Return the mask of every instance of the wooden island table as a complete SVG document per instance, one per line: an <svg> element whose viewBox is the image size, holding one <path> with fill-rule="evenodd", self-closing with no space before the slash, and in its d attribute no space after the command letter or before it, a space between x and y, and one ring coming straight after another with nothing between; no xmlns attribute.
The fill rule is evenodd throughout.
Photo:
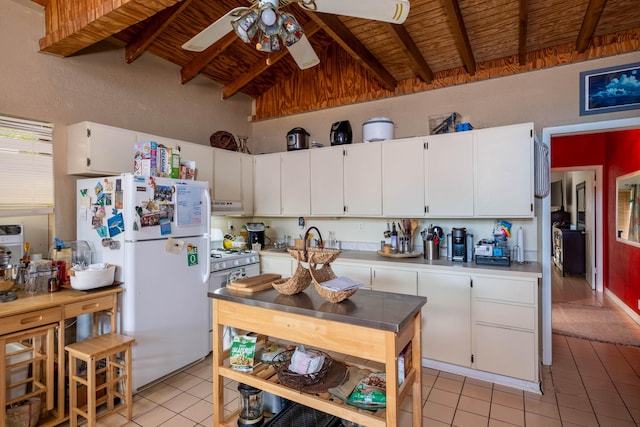
<svg viewBox="0 0 640 427"><path fill-rule="evenodd" d="M421 350L421 309L427 298L399 294L361 290L346 300L335 304L325 300L311 287L305 291L291 296L281 294L274 289L252 294L239 293L223 288L209 293L213 306L213 414L214 426L236 427L237 412L225 418L224 411L224 377L237 381L332 415L369 427L398 426L399 406L411 390L413 409L413 427L422 425ZM375 412L361 411L326 393L316 394L304 393L281 384L272 366L260 363L251 374L230 369L227 352L223 350L223 329L224 325L300 344L345 356L350 356L381 363L386 373L386 409ZM411 349L410 367L401 385L398 376L398 355L409 345Z"/></svg>
<svg viewBox="0 0 640 427"><path fill-rule="evenodd" d="M0 420L0 427L6 427L7 405L32 397L39 397L47 412L46 416L40 418L39 426L52 426L64 422L68 417L65 413L65 332L67 320L86 314L94 314L93 331L95 336L98 331L98 313L104 313L110 316L110 331L117 331L117 298L122 289L118 286L110 286L89 291L82 291L64 288L59 291L30 296L21 291L17 292L18 299L0 304L0 385L0 404L3 410ZM30 367L30 376L25 380L18 380L12 384L30 384L26 394L10 398L11 392L5 386L10 375L22 367ZM20 349L6 351L13 346Z"/></svg>

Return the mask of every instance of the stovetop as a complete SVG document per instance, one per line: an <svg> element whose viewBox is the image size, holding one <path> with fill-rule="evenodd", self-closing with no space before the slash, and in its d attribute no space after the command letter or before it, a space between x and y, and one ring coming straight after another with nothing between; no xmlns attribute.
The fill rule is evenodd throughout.
<svg viewBox="0 0 640 427"><path fill-rule="evenodd" d="M230 269L232 268L245 266L259 263L259 257L257 251L232 249L217 248L211 250L211 270L212 272Z"/></svg>

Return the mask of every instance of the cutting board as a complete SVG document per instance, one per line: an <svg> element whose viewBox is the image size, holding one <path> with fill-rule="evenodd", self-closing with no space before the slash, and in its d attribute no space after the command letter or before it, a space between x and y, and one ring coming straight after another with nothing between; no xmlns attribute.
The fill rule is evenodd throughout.
<svg viewBox="0 0 640 427"><path fill-rule="evenodd" d="M227 285L226 288L233 291L241 293L246 293L248 294L263 291L269 289L273 289L272 284L274 280L268 282L249 287L239 287L232 284Z"/></svg>
<svg viewBox="0 0 640 427"><path fill-rule="evenodd" d="M244 293L254 293L272 288L272 282L281 278L281 274L264 274L252 277L235 281L227 285L227 289Z"/></svg>
<svg viewBox="0 0 640 427"><path fill-rule="evenodd" d="M233 281L230 285L240 288L247 288L252 287L266 283L270 283L276 280L281 278L281 274L262 274L260 275L251 277L244 279Z"/></svg>

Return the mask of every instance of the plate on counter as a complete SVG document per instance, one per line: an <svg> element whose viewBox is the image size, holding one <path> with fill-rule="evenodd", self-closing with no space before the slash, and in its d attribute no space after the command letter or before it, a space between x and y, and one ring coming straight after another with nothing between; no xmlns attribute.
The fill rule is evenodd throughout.
<svg viewBox="0 0 640 427"><path fill-rule="evenodd" d="M390 253L386 254L380 251L377 251L377 254L384 257L395 258L413 258L418 257L422 255L422 252L401 253L395 253L397 254Z"/></svg>

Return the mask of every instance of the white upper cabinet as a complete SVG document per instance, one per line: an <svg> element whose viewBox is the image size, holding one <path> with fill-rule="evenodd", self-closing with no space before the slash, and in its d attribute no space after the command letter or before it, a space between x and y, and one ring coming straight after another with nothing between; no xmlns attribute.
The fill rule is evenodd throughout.
<svg viewBox="0 0 640 427"><path fill-rule="evenodd" d="M346 215L353 216L382 216L382 161L381 142L344 145L344 194Z"/></svg>
<svg viewBox="0 0 640 427"><path fill-rule="evenodd" d="M502 217L533 217L534 187L533 123L521 124L476 130L474 131L475 181L474 195L475 211L475 216Z"/></svg>
<svg viewBox="0 0 640 427"><path fill-rule="evenodd" d="M254 199L253 201L254 193L254 169L253 156L250 154L241 153L242 163L242 205L243 213L249 215L253 214L254 208Z"/></svg>
<svg viewBox="0 0 640 427"><path fill-rule="evenodd" d="M310 214L310 157L309 150L302 150L281 153L281 214L289 216L301 216Z"/></svg>
<svg viewBox="0 0 640 427"><path fill-rule="evenodd" d="M426 137L426 146L424 162L426 179L425 185L426 217L469 217L474 215L474 173L473 150L473 133L468 131L464 132L435 135Z"/></svg>
<svg viewBox="0 0 640 427"><path fill-rule="evenodd" d="M122 173L133 173L134 151L136 139L136 132L90 122L81 122L67 127L67 173L74 175L118 175Z"/></svg>
<svg viewBox="0 0 640 427"><path fill-rule="evenodd" d="M424 196L425 192L425 184L424 165L423 161L425 148L425 138L419 137L381 142L382 154L382 195L383 215L387 217L400 217L407 216L411 217L424 216L425 204Z"/></svg>
<svg viewBox="0 0 640 427"><path fill-rule="evenodd" d="M281 215L281 189L280 184L281 180L280 175L281 157L280 153L265 154L254 156L254 215Z"/></svg>
<svg viewBox="0 0 640 427"><path fill-rule="evenodd" d="M310 179L311 215L332 216L344 215L344 184L343 161L343 146L335 146L318 149L314 149L310 150Z"/></svg>

